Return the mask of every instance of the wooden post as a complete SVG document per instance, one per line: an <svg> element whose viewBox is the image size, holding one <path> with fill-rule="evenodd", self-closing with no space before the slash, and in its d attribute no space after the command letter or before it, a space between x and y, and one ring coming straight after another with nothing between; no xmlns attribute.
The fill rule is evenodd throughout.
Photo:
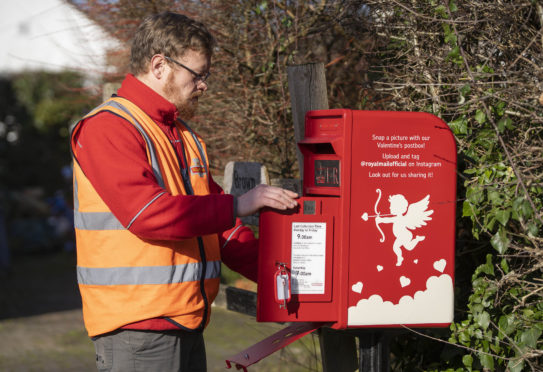
<svg viewBox="0 0 543 372"><path fill-rule="evenodd" d="M321 329L319 337L322 359L323 372L338 371L354 371L359 367L359 372L384 372L389 370L388 355L388 339L382 330L354 332L344 332L331 329ZM323 63L315 63L287 67L288 79L295 133L296 143L304 137L305 131L305 115L307 111L325 109L329 108L327 96L326 81ZM303 156L297 148L297 154L300 170L300 176L303 185ZM360 359L357 359L356 346L356 336L359 340L359 349Z"/></svg>
<svg viewBox="0 0 543 372"><path fill-rule="evenodd" d="M323 372L332 371L342 371L349 372L357 370L358 366L357 359L357 352L355 338L354 336L344 332L324 327L319 328L319 342L321 353Z"/></svg>
<svg viewBox="0 0 543 372"><path fill-rule="evenodd" d="M361 331L358 337L359 341L359 372L387 372L390 370L389 359L389 336L385 331L379 330L373 330L369 331Z"/></svg>
<svg viewBox="0 0 543 372"><path fill-rule="evenodd" d="M299 142L305 136L305 115L307 111L325 109L329 108L327 96L326 79L324 71L324 66L321 62L287 67L288 80L294 125L296 142ZM319 338L322 360L323 372L337 371L340 364L342 367L341 371L354 371L357 367L356 341L354 336L330 329L322 329L319 334ZM298 148L297 155L300 171L300 176L303 184L303 158Z"/></svg>
<svg viewBox="0 0 543 372"><path fill-rule="evenodd" d="M326 79L323 63L312 63L310 64L287 66L287 73L294 126L295 138L296 144L304 137L305 127L305 115L307 111L325 109L329 108L327 96ZM297 147L296 151L300 172L300 177L303 181L303 158L301 153Z"/></svg>

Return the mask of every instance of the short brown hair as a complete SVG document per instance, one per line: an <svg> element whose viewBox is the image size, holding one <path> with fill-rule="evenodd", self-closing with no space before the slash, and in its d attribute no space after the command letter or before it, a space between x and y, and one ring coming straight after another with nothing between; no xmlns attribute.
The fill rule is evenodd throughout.
<svg viewBox="0 0 543 372"><path fill-rule="evenodd" d="M148 65L152 57L156 54L162 54L173 57L182 57L187 50L191 50L202 53L208 57L211 57L215 43L214 39L205 26L201 23L181 14L170 12L162 12L145 18L138 28L133 39L131 49L131 59L130 64L131 70L134 75L142 74L148 72Z"/></svg>

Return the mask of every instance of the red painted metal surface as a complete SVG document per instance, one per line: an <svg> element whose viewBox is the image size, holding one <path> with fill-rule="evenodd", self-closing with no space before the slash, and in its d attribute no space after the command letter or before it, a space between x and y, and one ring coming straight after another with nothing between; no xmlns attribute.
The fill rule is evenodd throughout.
<svg viewBox="0 0 543 372"><path fill-rule="evenodd" d="M298 323L289 326L243 351L231 357L226 360L227 368L234 366L238 369L242 369L246 372L248 367L280 349L321 327L324 323Z"/></svg>

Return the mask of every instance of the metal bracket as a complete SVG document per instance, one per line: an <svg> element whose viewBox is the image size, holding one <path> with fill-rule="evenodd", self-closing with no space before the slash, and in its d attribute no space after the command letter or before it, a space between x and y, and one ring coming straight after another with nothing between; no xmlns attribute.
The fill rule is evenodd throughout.
<svg viewBox="0 0 543 372"><path fill-rule="evenodd" d="M258 362L269 355L295 341L323 326L326 323L310 323L304 322L302 323L296 323L285 328L232 357L226 359L227 368L231 368L233 364L238 369L243 369L244 372L247 372L247 367Z"/></svg>

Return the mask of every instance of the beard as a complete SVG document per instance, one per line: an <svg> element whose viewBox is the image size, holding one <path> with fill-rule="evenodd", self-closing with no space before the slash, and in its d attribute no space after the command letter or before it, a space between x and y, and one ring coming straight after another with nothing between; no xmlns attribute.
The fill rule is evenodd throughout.
<svg viewBox="0 0 543 372"><path fill-rule="evenodd" d="M194 117L198 107L198 98L202 95L202 91L198 90L199 91L194 92L187 98L183 97L180 93L178 88L175 87L173 73L168 78L167 82L165 86L164 91L166 95L168 100L176 106L180 118L185 120L189 120Z"/></svg>
<svg viewBox="0 0 543 372"><path fill-rule="evenodd" d="M177 104L176 105L178 112L180 118L186 120L192 119L195 115L198 107L198 102L197 100L193 101L190 100L186 101L182 102L181 102Z"/></svg>

